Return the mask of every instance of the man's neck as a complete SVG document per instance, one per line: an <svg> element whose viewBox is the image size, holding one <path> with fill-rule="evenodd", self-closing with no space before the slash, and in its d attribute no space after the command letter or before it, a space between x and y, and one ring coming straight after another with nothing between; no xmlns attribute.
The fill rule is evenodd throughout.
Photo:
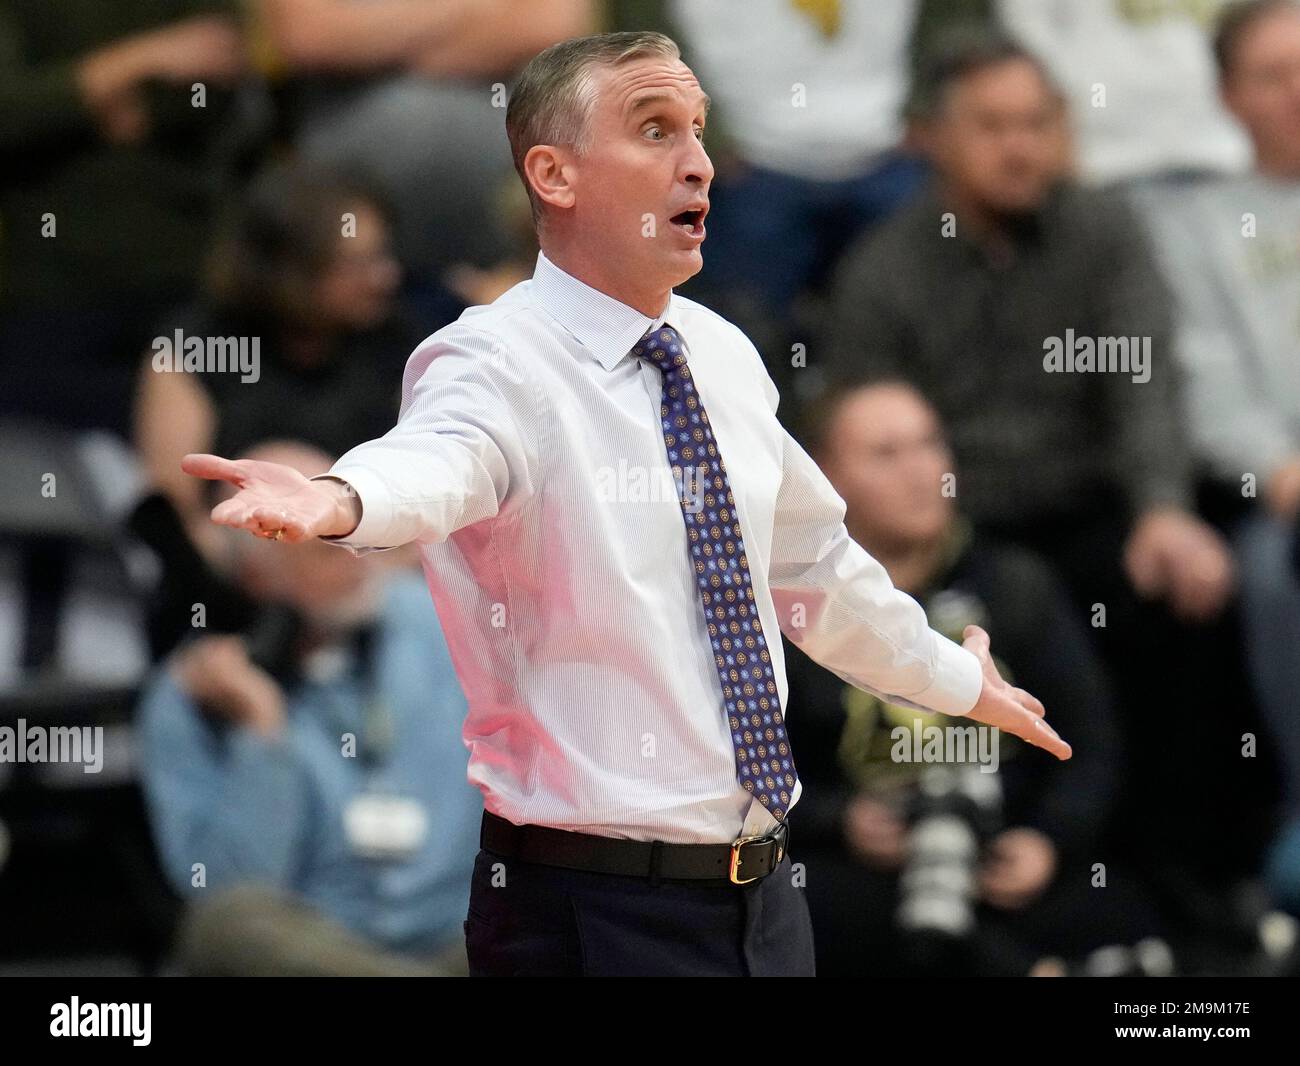
<svg viewBox="0 0 1300 1066"><path fill-rule="evenodd" d="M630 307L649 318L656 319L667 311L671 290L648 291L628 279L615 276L602 269L595 259L568 248L557 247L546 241L541 250L548 260L563 271L592 288Z"/></svg>

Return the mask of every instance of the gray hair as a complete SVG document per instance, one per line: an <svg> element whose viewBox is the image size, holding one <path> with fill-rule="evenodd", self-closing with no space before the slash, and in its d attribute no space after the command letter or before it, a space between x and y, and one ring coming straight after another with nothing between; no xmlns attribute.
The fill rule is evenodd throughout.
<svg viewBox="0 0 1300 1066"><path fill-rule="evenodd" d="M641 58L660 57L680 59L680 49L672 39L659 32L638 31L597 34L559 42L536 55L524 68L511 91L506 117L506 126L515 168L527 191L535 224L540 221L540 204L525 173L524 160L529 150L538 144L563 145L584 153L590 146L589 120L596 99L590 72L598 65L615 66Z"/></svg>

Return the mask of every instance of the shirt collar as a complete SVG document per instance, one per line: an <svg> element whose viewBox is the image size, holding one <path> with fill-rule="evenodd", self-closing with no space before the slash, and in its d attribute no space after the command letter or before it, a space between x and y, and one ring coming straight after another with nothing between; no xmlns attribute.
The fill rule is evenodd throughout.
<svg viewBox="0 0 1300 1066"><path fill-rule="evenodd" d="M676 317L677 304L675 294L671 293L665 312L656 318L652 318L577 279L560 268L539 251L531 290L539 304L562 326L593 354L606 370L612 370L647 332Z"/></svg>

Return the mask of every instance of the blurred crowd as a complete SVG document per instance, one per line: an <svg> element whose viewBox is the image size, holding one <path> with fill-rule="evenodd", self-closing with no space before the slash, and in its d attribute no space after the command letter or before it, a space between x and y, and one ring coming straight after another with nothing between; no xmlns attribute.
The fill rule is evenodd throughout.
<svg viewBox="0 0 1300 1066"><path fill-rule="evenodd" d="M465 974L462 924L482 805L465 779L464 704L415 555L400 551L357 559L325 544L284 549L211 524L217 491L179 471L186 452L271 458L312 475L395 421L405 359L423 337L530 276L538 248L503 129L511 81L530 56L556 41L606 28L670 33L714 102L706 142L716 168L702 272L681 289L745 329L783 393L780 415L846 500L848 530L950 637L981 624L1006 677L1040 697L1075 757L1057 764L1005 736L988 767L900 757L897 741L945 722L850 687L787 643L791 737L805 791L790 817L793 857L804 867L821 975L1279 973L1294 969L1300 868L1300 2L1277 0L0 0L0 607L0 720L103 725L109 771L92 780L0 762L0 970L366 974Z"/></svg>

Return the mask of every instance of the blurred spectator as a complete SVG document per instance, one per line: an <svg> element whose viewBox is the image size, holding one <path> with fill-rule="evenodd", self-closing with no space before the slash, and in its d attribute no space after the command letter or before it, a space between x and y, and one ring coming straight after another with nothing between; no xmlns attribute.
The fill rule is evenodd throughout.
<svg viewBox="0 0 1300 1066"><path fill-rule="evenodd" d="M690 62L717 106L726 140L706 134L718 171L712 191L704 269L691 287L753 333L761 349L776 350L789 345L781 331L798 326L788 320L801 293L820 284L846 245L865 228L884 217L918 188L923 170L921 161L900 150L903 105L909 81L911 46L919 0L837 0L815 4L775 0L718 0L705 4L675 0L664 8Z"/></svg>
<svg viewBox="0 0 1300 1066"><path fill-rule="evenodd" d="M239 134L233 89L243 70L243 43L235 18L236 0L180 0L164 5L144 0L0 0L0 150L7 160L0 181L0 217L3 221L0 267L0 414L40 415L66 425L104 427L127 437L133 361L145 342L152 315L190 293L214 204L225 188Z"/></svg>
<svg viewBox="0 0 1300 1066"><path fill-rule="evenodd" d="M419 577L379 560L358 560L322 542L289 547L243 537L229 539L238 584L268 611L287 609L295 620L288 638L272 642L254 635L198 635L175 653L146 683L138 712L144 787L164 870L175 891L192 902L179 944L181 966L193 974L393 975L466 972L462 925L482 802L467 781L467 756L459 735L466 709L427 591ZM310 476L329 469L328 456L300 444L275 443L254 449L253 457L285 463Z"/></svg>
<svg viewBox="0 0 1300 1066"><path fill-rule="evenodd" d="M976 36L940 51L918 96L919 138L937 170L934 186L847 255L834 304L828 359L840 373L861 377L902 376L916 384L941 412L961 471L956 487L963 510L979 527L1044 553L1062 575L1114 674L1135 765L1123 827L1143 862L1163 852L1196 875L1233 879L1254 865L1267 819L1260 818L1259 790L1272 787L1241 754L1241 734L1254 724L1231 602L1235 565L1221 536L1192 512L1190 465L1176 403L1169 301L1135 218L1119 199L1077 188L1062 178L1067 162L1064 103L1039 62L1008 39ZM1217 783L1188 798L1184 773ZM1170 896L1186 899L1192 891L1182 873Z"/></svg>
<svg viewBox="0 0 1300 1066"><path fill-rule="evenodd" d="M135 442L154 485L169 496L199 547L212 543L220 531L209 522L203 483L180 472L179 460L189 451L236 456L257 441L272 435L302 440L337 455L357 441L383 435L396 419L404 362L420 339L459 314L459 304L449 304L445 320L414 322L399 300L400 269L390 250L391 229L385 208L365 186L310 167L288 164L273 168L254 182L231 213L213 249L201 303L159 319L155 348L140 363ZM175 366L176 332L204 346L205 361L189 372ZM244 366L221 368L214 360L220 352L213 339L227 338L259 358Z"/></svg>
<svg viewBox="0 0 1300 1066"><path fill-rule="evenodd" d="M953 464L933 409L908 384L886 382L842 391L818 404L808 447L847 504L846 523L852 536L885 566L895 584L924 604L932 624L957 640L968 623L988 629L1004 676L1040 696L1075 755L1067 762L1048 759L995 730L991 749L979 753L993 772L983 785L995 790L987 826L964 807L957 810L987 834L980 856L970 856L978 914L974 928L958 933L956 919L971 903L959 884L932 897L920 926L946 929L950 949L928 958L920 931L901 928L898 909L910 892L899 876L918 847L909 826L931 765L899 758L899 740L934 726L964 729L960 723L886 703L843 682L787 643L792 743L797 744L805 795L790 817L805 866L821 976L855 976L926 972L1024 975L1046 953L1075 957L1115 940L1133 941L1153 931L1135 920L1124 887L1093 888L1091 863L1107 860L1099 842L1120 776L1110 693L1084 627L1054 575L1039 557L976 533L941 487Z"/></svg>
<svg viewBox="0 0 1300 1066"><path fill-rule="evenodd" d="M1077 125L1081 171L1084 181L1100 183L1243 170L1249 161L1249 150L1241 130L1225 112L1217 94L1208 41L1216 16L1230 0L1200 0L1194 3L1171 3L1142 0L994 0L1003 27L1044 60L1062 87Z"/></svg>
<svg viewBox="0 0 1300 1066"><path fill-rule="evenodd" d="M847 377L907 371L935 395L961 461L963 507L979 522L1011 523L1076 512L1103 490L1119 486L1136 513L1189 503L1188 468L1166 363L1151 366L1149 382L1118 373L1046 372L1046 343L1072 326L1078 336L1148 338L1156 360L1166 358L1170 316L1164 292L1131 214L1109 197L1080 190L1064 180L1068 156L1062 101L1034 59L1008 39L979 35L962 39L935 63L919 134L938 172L922 197L861 242L846 257L837 279L826 355L834 372ZM1220 582L1196 595L1177 585L1188 613L1213 614L1228 589L1221 572ZM1228 563L1222 548L1213 542L1205 548L1222 569ZM1105 431L1088 449L1076 445Z"/></svg>
<svg viewBox="0 0 1300 1066"><path fill-rule="evenodd" d="M256 0L268 40L285 75L295 79L296 144L307 159L328 165L365 168L396 208L398 258L420 281L437 279L450 265L463 261L479 268L489 267L504 254L503 236L489 208L501 185L515 180L504 131L505 85L530 56L557 41L594 31L593 0Z"/></svg>
<svg viewBox="0 0 1300 1066"><path fill-rule="evenodd" d="M1186 367L1191 432L1199 454L1214 475L1238 495L1258 496L1260 505L1242 516L1233 533L1240 564L1249 661L1259 697L1283 753L1291 825L1284 840L1292 872L1276 886L1294 909L1300 904L1300 729L1300 578L1288 563L1300 508L1300 237L1300 6L1288 0L1266 0L1229 7L1216 40L1224 100L1249 132L1256 152L1254 173L1196 186L1180 198L1150 196L1145 202L1165 267L1180 303L1175 349Z"/></svg>

